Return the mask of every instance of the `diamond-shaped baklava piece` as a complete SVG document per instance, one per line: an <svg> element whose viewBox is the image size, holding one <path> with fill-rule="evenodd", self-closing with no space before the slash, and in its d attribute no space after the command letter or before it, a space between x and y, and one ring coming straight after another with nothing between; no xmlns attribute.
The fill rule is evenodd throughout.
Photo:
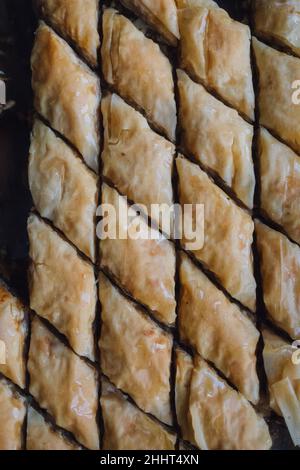
<svg viewBox="0 0 300 470"><path fill-rule="evenodd" d="M300 121L299 88L297 85L300 75L300 59L278 51L266 45L254 38L253 44L259 78L259 95L258 100L260 120L261 125L273 131L284 141L292 147L295 151L300 152Z"/></svg>
<svg viewBox="0 0 300 470"><path fill-rule="evenodd" d="M207 86L212 89L230 105L251 120L254 120L254 106L255 102L252 78L250 46L251 33L248 26L231 19L225 11L206 1L191 2L183 2L188 5L178 9L181 52L180 65L197 80L201 81Z"/></svg>
<svg viewBox="0 0 300 470"><path fill-rule="evenodd" d="M256 222L257 243L260 256L260 263L263 286L263 291L265 306L271 318L277 325L288 333L293 338L300 339L300 250L299 246L289 241L287 237L259 222Z"/></svg>
<svg viewBox="0 0 300 470"><path fill-rule="evenodd" d="M98 60L98 51L100 44L100 39L98 31L99 9L99 0L66 0L35 0L38 12L44 18L67 39L71 40L75 47L86 59L93 66L97 66Z"/></svg>
<svg viewBox="0 0 300 470"><path fill-rule="evenodd" d="M25 309L21 302L9 292L5 286L0 283L0 368L0 372L20 387L25 388L25 342L27 331L27 322Z"/></svg>
<svg viewBox="0 0 300 470"><path fill-rule="evenodd" d="M204 205L204 243L202 248L193 250L194 256L204 264L218 279L227 291L235 298L251 310L255 310L256 300L256 284L253 272L252 244L253 240L254 224L249 214L238 206L218 187L212 181L198 166L181 157L176 159L179 176L179 194L186 225L198 228L199 222L195 221L196 205ZM189 246L189 241L183 232L182 244L185 249ZM193 207L194 211L186 211L184 205L189 205ZM200 228L203 229L203 223Z"/></svg>
<svg viewBox="0 0 300 470"><path fill-rule="evenodd" d="M136 210L128 206L126 199L119 195L117 191L104 184L102 188L102 205L103 212L102 230L97 230L98 234L102 238L100 245L101 267L107 270L133 298L145 305L151 310L157 319L166 324L174 324L176 303L175 298L175 249L172 243L162 236L157 230L150 228L144 218L137 214Z"/></svg>
<svg viewBox="0 0 300 470"><path fill-rule="evenodd" d="M153 125L166 135L170 140L175 140L176 116L176 107L174 95L174 85L171 65L167 57L163 54L158 45L148 38L132 24L133 23L113 9L106 9L103 16L103 33L102 56L104 78L123 97L141 108Z"/></svg>
<svg viewBox="0 0 300 470"><path fill-rule="evenodd" d="M139 15L165 38L167 42L175 46L179 37L179 32L177 16L177 10L175 0L120 0L124 5Z"/></svg>
<svg viewBox="0 0 300 470"><path fill-rule="evenodd" d="M43 124L40 120L35 120L31 141L29 167L29 184L34 203L36 208L42 216L52 221L80 250L94 261L95 257L95 221L97 201L97 179L93 172L89 171L73 150L54 134L52 130Z"/></svg>
<svg viewBox="0 0 300 470"><path fill-rule="evenodd" d="M26 446L27 451L28 450L78 450L81 448L65 438L62 433L55 430L50 424L45 421L44 417L33 408L29 406L28 413L27 423Z"/></svg>
<svg viewBox="0 0 300 470"><path fill-rule="evenodd" d="M20 450L22 447L22 429L26 412L26 408L25 401L6 380L0 378L0 417L1 421L0 430L0 450Z"/></svg>
<svg viewBox="0 0 300 470"><path fill-rule="evenodd" d="M61 342L35 317L32 322L31 329L31 338L29 354L28 369L30 377L30 392L42 408L47 410L59 426L73 433L77 440L88 448L93 449L99 449L99 439L96 418L98 406L98 389L96 379L96 371Z"/></svg>
<svg viewBox="0 0 300 470"><path fill-rule="evenodd" d="M198 357L194 361L185 353L178 349L177 354L176 398L178 423L181 427L184 439L189 440L203 450L260 450L269 449L272 443L266 423L255 411L248 401L239 393L232 388L222 379L216 373L206 362Z"/></svg>
<svg viewBox="0 0 300 470"><path fill-rule="evenodd" d="M67 337L72 348L80 355L94 359L94 338L92 325L95 316L96 296L97 298L93 266L79 257L75 249L65 241L48 225L33 214L28 221L28 231L29 235L31 264L30 269L30 307L37 313L49 321L63 334Z"/></svg>
<svg viewBox="0 0 300 470"><path fill-rule="evenodd" d="M88 166L97 171L98 167L99 145L99 131L98 118L100 102L100 80L77 56L67 43L62 39L50 28L41 22L36 34L31 62L32 68L32 84L34 95L34 107L47 120L54 129L58 131L74 145L81 154Z"/></svg>
<svg viewBox="0 0 300 470"><path fill-rule="evenodd" d="M179 124L181 132L181 145L184 150L204 165L208 169L216 173L235 193L240 200L252 209L255 184L255 179L252 156L253 127L241 118L236 111L228 107L208 93L203 86L192 81L185 72L177 70L180 102L179 111Z"/></svg>
<svg viewBox="0 0 300 470"><path fill-rule="evenodd" d="M185 440L191 442L192 444L196 444L192 427L190 423L189 408L189 404L190 386L193 373L193 358L178 347L175 354L176 360L176 370L175 393L175 404L177 421L181 431L181 437Z"/></svg>
<svg viewBox="0 0 300 470"><path fill-rule="evenodd" d="M231 303L221 291L190 261L186 255L181 255L180 280L179 330L182 341L189 344L205 359L213 363L238 389L249 400L256 404L259 399L259 383L256 370L256 349L259 338L259 332L250 320L235 304Z"/></svg>
<svg viewBox="0 0 300 470"><path fill-rule="evenodd" d="M102 111L104 123L104 147L102 155L103 167L103 175L113 183L120 192L136 203L146 205L149 215L151 212L151 204L166 204L169 208L173 203L172 175L175 147L168 141L151 130L145 118L138 112L128 105L116 94L105 96L102 102ZM159 224L159 216L153 219Z"/></svg>
<svg viewBox="0 0 300 470"><path fill-rule="evenodd" d="M286 46L297 55L300 55L300 5L299 0L254 0L254 26L256 34L271 41L274 41L281 46Z"/></svg>
<svg viewBox="0 0 300 470"><path fill-rule="evenodd" d="M101 308L101 337L99 341L101 369L114 385L133 398L139 407L146 412L151 414L167 424L172 424L170 401L170 374L172 347L172 338L160 328L117 290L104 275L100 275L99 284Z"/></svg>
<svg viewBox="0 0 300 470"><path fill-rule="evenodd" d="M267 330L263 330L263 334L265 347L263 353L265 367L268 381L270 396L270 404L274 411L283 417L287 426L295 446L300 446L300 383L299 379L300 375L299 351L296 346L293 346Z"/></svg>
<svg viewBox="0 0 300 470"><path fill-rule="evenodd" d="M104 423L104 435L103 450L174 450L175 447L176 437L165 429L162 425L152 419L130 403L124 395L105 380L102 380L102 384L101 405Z"/></svg>
<svg viewBox="0 0 300 470"><path fill-rule="evenodd" d="M295 393L300 402L300 383L299 379L300 375L300 364L293 363L293 354L298 351L288 342L270 331L266 329L263 331L264 347L263 354L265 371L267 376L270 396L270 406L279 414L281 414L280 410L276 401L276 390L274 396L273 385L286 379L290 381L293 387Z"/></svg>
<svg viewBox="0 0 300 470"><path fill-rule="evenodd" d="M296 154L287 146L283 144L276 139L265 129L261 127L259 141L259 152L260 164L261 208L265 211L269 218L283 227L292 239L300 244L300 157Z"/></svg>

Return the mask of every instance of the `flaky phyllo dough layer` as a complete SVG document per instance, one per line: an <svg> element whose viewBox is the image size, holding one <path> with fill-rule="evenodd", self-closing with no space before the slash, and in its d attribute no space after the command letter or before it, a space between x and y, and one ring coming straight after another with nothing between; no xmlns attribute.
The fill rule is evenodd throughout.
<svg viewBox="0 0 300 470"><path fill-rule="evenodd" d="M295 82L300 79L299 1L253 1L252 30L210 0L127 0L106 3L96 0L34 0L39 22L32 53L32 84L35 111L29 155L29 181L34 207L28 219L29 257L29 306L24 305L4 284L0 286L0 360L0 413L7 425L0 427L0 449L59 450L183 450L193 446L203 450L266 450L273 445L265 416L272 410L285 419L295 444L299 444L300 424L299 364L295 365L294 340L300 340L300 110ZM175 214L169 213L170 230L166 232L160 218L150 211L153 204L172 206L175 202L182 210L186 204L204 206L204 244L194 251L184 233L180 240L174 240ZM115 209L117 230L127 236L98 240L99 204L108 204ZM130 239L130 226L121 215L128 214L151 239ZM188 212L188 225L196 227L195 210Z"/></svg>

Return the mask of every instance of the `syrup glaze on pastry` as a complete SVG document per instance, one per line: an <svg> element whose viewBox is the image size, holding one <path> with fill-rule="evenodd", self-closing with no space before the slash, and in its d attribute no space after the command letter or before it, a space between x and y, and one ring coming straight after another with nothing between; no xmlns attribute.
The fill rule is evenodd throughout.
<svg viewBox="0 0 300 470"><path fill-rule="evenodd" d="M98 50L100 46L100 40L98 30L99 4L98 0L72 0L35 0L38 11L44 19L46 19L66 39L70 39L76 48L94 68L98 63Z"/></svg>
<svg viewBox="0 0 300 470"><path fill-rule="evenodd" d="M31 325L31 337L29 354L28 369L30 377L30 392L42 408L46 409L59 426L73 433L77 440L88 448L93 450L99 448L98 429L96 419L98 394L95 370L69 349L47 329L41 321L35 317Z"/></svg>
<svg viewBox="0 0 300 470"><path fill-rule="evenodd" d="M276 325L284 330L294 339L300 339L300 247L290 241L282 234L257 221L256 224L257 242L260 255L260 266L262 278L264 300L266 308L272 320Z"/></svg>
<svg viewBox="0 0 300 470"><path fill-rule="evenodd" d="M163 422L172 425L170 398L170 375L172 344L172 338L157 326L149 319L131 302L124 297L108 280L105 276L101 275L99 281L99 292L102 311L101 317L102 321L101 334L99 343L101 368L104 374L120 389L131 396L142 410L153 415Z"/></svg>
<svg viewBox="0 0 300 470"><path fill-rule="evenodd" d="M25 401L6 380L0 378L0 415L1 419L0 434L0 450L21 450L22 446L22 427L25 419L26 409Z"/></svg>
<svg viewBox="0 0 300 470"><path fill-rule="evenodd" d="M204 263L207 268L216 275L223 286L231 295L251 310L255 310L256 300L256 284L253 272L252 244L253 240L254 224L249 214L236 205L221 189L214 184L206 174L195 164L190 162L181 157L176 160L179 177L179 195L181 205L188 204L204 204L204 225L205 239L202 249L194 251L193 255L200 261ZM183 237L182 246L186 246L187 241ZM187 218L191 216L187 212Z"/></svg>
<svg viewBox="0 0 300 470"><path fill-rule="evenodd" d="M37 119L34 124L31 140L29 163L29 184L35 206L41 216L52 221L54 225L62 231L80 250L94 261L95 257L95 223L97 196L97 179L93 172L89 171L84 164L76 155L74 151L61 139L56 136L53 131Z"/></svg>
<svg viewBox="0 0 300 470"><path fill-rule="evenodd" d="M103 73L106 81L115 88L120 95L142 109L149 120L163 133L171 140L175 141L176 115L176 106L174 94L174 87L171 64L167 58L162 52L157 44L147 37L135 27L133 23L113 9L106 9L103 16L103 30L102 59Z"/></svg>
<svg viewBox="0 0 300 470"><path fill-rule="evenodd" d="M77 450L80 448L74 444L66 439L61 433L53 429L50 424L45 421L44 417L33 408L29 406L28 413L27 423L26 450Z"/></svg>
<svg viewBox="0 0 300 470"><path fill-rule="evenodd" d="M160 33L171 45L176 46L179 38L179 33L176 4L175 0L121 0L123 4L144 18L144 20Z"/></svg>
<svg viewBox="0 0 300 470"><path fill-rule="evenodd" d="M297 55L300 55L300 7L299 0L254 0L254 26L256 34L271 41L274 41L281 46L286 46Z"/></svg>
<svg viewBox="0 0 300 470"><path fill-rule="evenodd" d="M180 45L181 53L180 66L196 79L212 89L230 105L250 120L254 121L254 104L255 104L252 75L250 50L251 34L248 26L231 19L227 13L213 2L198 2L177 2L184 5L178 10L180 37Z"/></svg>
<svg viewBox="0 0 300 470"><path fill-rule="evenodd" d="M248 401L225 382L216 373L205 361L197 356L194 360L183 351L177 349L176 399L177 417L182 430L184 439L189 440L203 450L266 450L270 448L272 443L268 428L263 418L258 415Z"/></svg>
<svg viewBox="0 0 300 470"><path fill-rule="evenodd" d="M130 403L124 395L105 380L102 380L102 387L101 403L105 430L104 437L103 450L175 450L176 437L165 429L162 425L152 419Z"/></svg>
<svg viewBox="0 0 300 470"><path fill-rule="evenodd" d="M89 167L96 171L98 170L98 161L100 145L98 116L100 103L100 82L96 75L82 62L66 42L62 39L50 28L41 22L36 34L31 60L32 72L32 86L34 94L34 105L36 110L47 120L54 129L58 131L76 147Z"/></svg>
<svg viewBox="0 0 300 470"><path fill-rule="evenodd" d="M93 330L92 326L95 315L96 299L96 291L94 271L92 266L87 262L79 257L75 249L65 241L48 225L39 219L35 214L28 219L28 230L30 245L30 254L31 262L29 274L30 290L30 305L33 310L51 323L63 334L67 337L72 347L78 354L94 360L94 353Z"/></svg>
<svg viewBox="0 0 300 470"><path fill-rule="evenodd" d="M0 339L4 344L5 365L0 362L0 371L3 375L22 388L25 388L25 376L26 372L25 355L25 344L27 333L27 322L25 308L19 300L10 293L4 285L0 283Z"/></svg>

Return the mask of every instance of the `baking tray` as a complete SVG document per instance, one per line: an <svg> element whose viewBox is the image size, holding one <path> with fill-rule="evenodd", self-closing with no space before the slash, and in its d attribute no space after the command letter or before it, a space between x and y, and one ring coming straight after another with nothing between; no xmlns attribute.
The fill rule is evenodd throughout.
<svg viewBox="0 0 300 470"><path fill-rule="evenodd" d="M27 174L28 155L31 125L33 116L30 64L30 57L36 25L36 20L30 0L0 0L0 51L6 54L0 54L0 71L4 70L9 79L7 83L7 99L16 103L11 109L0 115L0 275L24 302L28 304L28 290L27 275L28 257L27 220L28 214L33 205L28 185ZM279 450L290 450L295 449L283 420L272 413L267 419L274 444L272 449ZM229 12L234 19L249 23L251 0L219 0L218 4Z"/></svg>

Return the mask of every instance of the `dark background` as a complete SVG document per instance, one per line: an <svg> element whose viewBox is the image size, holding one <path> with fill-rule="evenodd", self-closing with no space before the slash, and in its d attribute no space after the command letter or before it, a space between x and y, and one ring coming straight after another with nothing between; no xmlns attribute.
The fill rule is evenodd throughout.
<svg viewBox="0 0 300 470"><path fill-rule="evenodd" d="M12 100L16 103L14 107L0 115L0 274L26 301L27 297L27 286L26 277L28 250L26 227L27 216L32 204L27 182L27 168L31 115L32 98L30 82L30 56L35 26L35 21L30 0L0 0L0 69L7 77L7 101Z"/></svg>

